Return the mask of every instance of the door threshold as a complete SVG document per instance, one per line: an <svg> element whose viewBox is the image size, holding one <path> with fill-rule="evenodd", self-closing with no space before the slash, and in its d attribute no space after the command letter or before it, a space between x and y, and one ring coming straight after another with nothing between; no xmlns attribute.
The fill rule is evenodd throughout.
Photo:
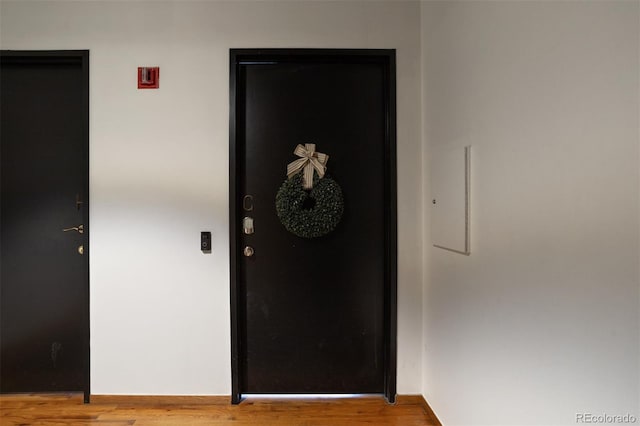
<svg viewBox="0 0 640 426"><path fill-rule="evenodd" d="M252 399L351 399L358 398L381 397L385 396L382 393L378 394L246 394L242 394L243 399L251 398Z"/></svg>

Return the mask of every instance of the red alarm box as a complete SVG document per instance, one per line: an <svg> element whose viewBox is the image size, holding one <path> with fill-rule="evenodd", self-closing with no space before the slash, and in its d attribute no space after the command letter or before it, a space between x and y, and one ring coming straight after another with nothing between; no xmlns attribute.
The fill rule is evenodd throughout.
<svg viewBox="0 0 640 426"><path fill-rule="evenodd" d="M138 89L155 89L159 88L159 67L138 67Z"/></svg>

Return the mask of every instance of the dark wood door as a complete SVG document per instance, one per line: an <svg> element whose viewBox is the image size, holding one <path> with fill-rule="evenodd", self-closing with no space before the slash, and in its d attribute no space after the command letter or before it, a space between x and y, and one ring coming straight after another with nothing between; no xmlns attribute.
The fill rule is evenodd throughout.
<svg viewBox="0 0 640 426"><path fill-rule="evenodd" d="M0 85L1 207L1 329L0 392L84 391L87 399L89 390L89 341L88 232L88 52L19 52L3 51L1 55Z"/></svg>
<svg viewBox="0 0 640 426"><path fill-rule="evenodd" d="M384 393L392 401L395 396L395 291L396 286L395 165L395 82L393 51L294 50L231 50L231 233L233 400L238 403L242 394L265 393ZM344 201L344 213L338 226L327 235L315 238L302 238L287 231L276 214L275 196L286 177L287 164L298 158L293 153L296 145L314 142L318 152L328 154L327 175L341 185ZM254 234L246 234L241 224L244 217L254 218ZM254 250L251 256L244 255L245 246Z"/></svg>

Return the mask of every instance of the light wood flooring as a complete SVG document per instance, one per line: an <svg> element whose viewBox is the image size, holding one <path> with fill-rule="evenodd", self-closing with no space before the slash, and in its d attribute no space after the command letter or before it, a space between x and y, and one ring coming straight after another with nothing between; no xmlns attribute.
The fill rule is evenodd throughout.
<svg viewBox="0 0 640 426"><path fill-rule="evenodd" d="M366 397L338 399L283 400L249 399L236 406L229 404L229 397L170 397L92 396L92 404L83 404L81 394L32 394L28 395L0 395L0 422L1 426L18 425L207 425L217 426L222 425L245 426L249 425L272 426L340 426L362 425L377 426L416 426L439 425L421 396L399 396L397 405L388 405L382 397Z"/></svg>

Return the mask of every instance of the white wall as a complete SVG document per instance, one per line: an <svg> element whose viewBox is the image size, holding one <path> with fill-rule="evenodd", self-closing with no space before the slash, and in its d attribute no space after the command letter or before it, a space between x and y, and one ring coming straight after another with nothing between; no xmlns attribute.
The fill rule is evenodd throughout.
<svg viewBox="0 0 640 426"><path fill-rule="evenodd" d="M431 1L422 3L425 163L428 172L430 150L435 147L472 145L471 255L467 257L430 247L428 214L425 223L424 394L444 425L576 424L576 413L623 415L629 413L639 418L639 207L639 5L638 1L582 2ZM426 184L425 201L431 198Z"/></svg>
<svg viewBox="0 0 640 426"><path fill-rule="evenodd" d="M241 47L396 48L398 80L399 330L398 387L400 394L421 392L421 331L422 265L421 182L420 95L420 15L418 2L104 2L1 1L0 42L1 49L90 49L91 319L91 377L93 394L230 394L230 357L228 228L228 49ZM136 90L136 66L157 65L161 67L160 90ZM213 231L213 254L204 256L199 249L199 231Z"/></svg>

